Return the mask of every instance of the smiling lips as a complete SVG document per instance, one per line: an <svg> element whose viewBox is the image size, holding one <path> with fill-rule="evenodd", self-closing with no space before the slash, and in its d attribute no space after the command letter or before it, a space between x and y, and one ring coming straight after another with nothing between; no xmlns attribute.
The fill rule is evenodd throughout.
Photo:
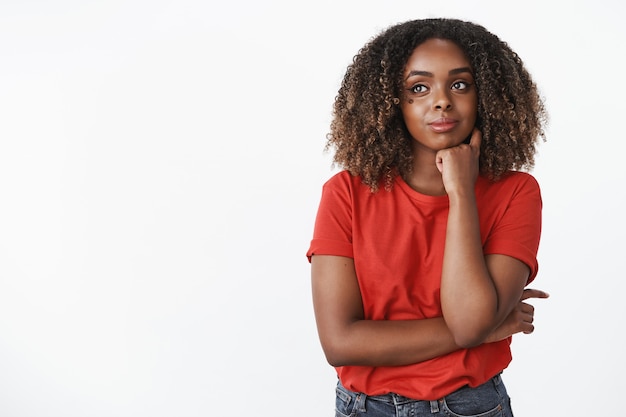
<svg viewBox="0 0 626 417"><path fill-rule="evenodd" d="M451 130L458 124L457 120L449 118L439 118L428 124L432 130L437 133L443 133L447 132Z"/></svg>

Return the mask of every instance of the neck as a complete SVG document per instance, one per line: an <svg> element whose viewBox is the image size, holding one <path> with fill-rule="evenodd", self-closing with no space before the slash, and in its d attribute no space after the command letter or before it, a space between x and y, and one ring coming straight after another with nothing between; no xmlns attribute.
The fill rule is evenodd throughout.
<svg viewBox="0 0 626 417"><path fill-rule="evenodd" d="M435 162L435 153L428 153L414 152L413 171L404 178L405 181L410 187L419 192L426 195L437 196L446 195L446 193L441 174L438 169Z"/></svg>
<svg viewBox="0 0 626 417"><path fill-rule="evenodd" d="M441 176L438 171L439 178L428 179L421 176L417 176L414 171L407 177L409 178L404 178L405 182L413 189L418 192L425 195L436 196L442 196L447 194L441 180Z"/></svg>

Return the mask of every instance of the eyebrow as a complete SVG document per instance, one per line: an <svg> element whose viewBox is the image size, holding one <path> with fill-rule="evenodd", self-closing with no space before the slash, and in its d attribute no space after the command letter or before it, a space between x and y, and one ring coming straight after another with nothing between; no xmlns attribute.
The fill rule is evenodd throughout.
<svg viewBox="0 0 626 417"><path fill-rule="evenodd" d="M413 70L406 76L405 80L413 76L418 76L434 77L434 74L430 72L426 71L417 70ZM471 75L471 69L468 67L462 67L450 70L448 74L451 75L455 75L463 73L470 73Z"/></svg>

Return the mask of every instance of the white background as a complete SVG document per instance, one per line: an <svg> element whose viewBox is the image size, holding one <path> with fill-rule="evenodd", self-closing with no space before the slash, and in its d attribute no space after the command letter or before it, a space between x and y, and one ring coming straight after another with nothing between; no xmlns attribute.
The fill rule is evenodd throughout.
<svg viewBox="0 0 626 417"><path fill-rule="evenodd" d="M625 256L624 67L624 6L617 1L522 2L328 1L302 2L166 0L49 1L0 1L0 417L317 416L333 416L335 375L323 357L313 320L306 253L323 182L334 172L323 149L333 100L347 64L366 41L388 25L419 17L456 17L480 23L506 41L521 55L542 91L551 115L547 142L540 145L535 174L542 186L545 208L539 275L534 286L551 292L551 299L535 301L537 332L514 338L514 362L504 374L517 416L589 416L621 397L626 363L623 353Z"/></svg>

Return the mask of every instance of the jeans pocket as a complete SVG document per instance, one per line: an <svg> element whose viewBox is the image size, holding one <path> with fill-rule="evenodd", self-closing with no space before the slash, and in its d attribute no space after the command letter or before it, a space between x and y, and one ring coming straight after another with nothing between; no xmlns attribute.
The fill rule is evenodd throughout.
<svg viewBox="0 0 626 417"><path fill-rule="evenodd" d="M355 410L354 410L356 402L355 399L358 394L349 392L341 386L336 387L335 413L336 417L350 417L355 415Z"/></svg>
<svg viewBox="0 0 626 417"><path fill-rule="evenodd" d="M502 404L498 404L494 407L486 411L480 408L480 404L466 404L466 406L460 406L456 403L454 407L449 407L445 400L442 409L446 415L453 417L506 417L504 413L504 408Z"/></svg>
<svg viewBox="0 0 626 417"><path fill-rule="evenodd" d="M497 377L477 387L473 388L465 386L443 398L441 405L445 414L451 417L507 417L511 416L510 405L510 400L500 379Z"/></svg>

